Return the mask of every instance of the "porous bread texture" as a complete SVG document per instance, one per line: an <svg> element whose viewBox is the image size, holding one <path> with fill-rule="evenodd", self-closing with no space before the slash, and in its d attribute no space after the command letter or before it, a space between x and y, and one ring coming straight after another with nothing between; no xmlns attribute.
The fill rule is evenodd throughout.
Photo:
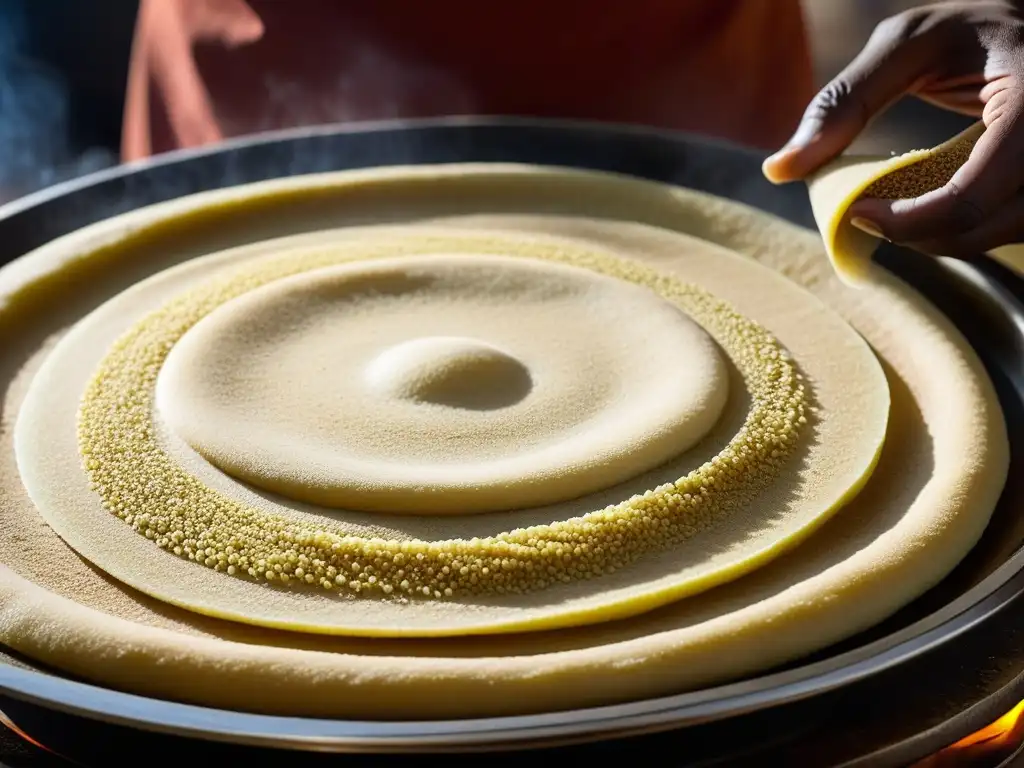
<svg viewBox="0 0 1024 768"><path fill-rule="evenodd" d="M489 253L467 252L473 241L454 237L451 253L443 253L444 237L404 229L386 246L387 231L368 230L365 248L344 240L290 249L271 260L252 260L232 269L214 295L202 286L173 312L141 321L149 325L139 353L162 358L161 346L147 339L177 337L159 368L155 414L205 458L230 475L293 500L335 508L392 513L460 515L552 504L606 488L669 461L695 445L716 424L728 397L728 368L715 340L661 290L570 263L571 254L549 248L538 258L516 254L518 241L497 235L476 241ZM213 301L221 303L181 335L172 319L194 314ZM659 339L665 354L649 354L650 339ZM679 300L697 304L695 292L688 290Z"/></svg>
<svg viewBox="0 0 1024 768"><path fill-rule="evenodd" d="M0 503L7 533L0 544L0 637L12 648L70 673L124 690L215 706L284 714L396 719L514 714L608 703L665 694L749 674L805 654L876 623L939 581L978 540L1001 490L1008 463L1005 427L992 387L973 351L945 318L904 284L887 274L862 291L849 291L836 280L815 236L748 208L692 192L604 175L528 168L459 166L409 169L292 180L219 193L135 215L43 249L0 273L6 297L0 323L20 341L0 358L8 386L0 442ZM893 399L888 432L879 465L860 494L801 546L741 579L631 619L584 628L510 636L416 640L346 639L278 632L210 619L170 607L115 582L80 559L39 519L20 482L9 436L22 396L61 324L76 320L122 287L191 255L276 234L340 225L339 210L356 221L374 211L383 219L398 215L411 198L429 200L423 215L548 211L649 224L719 243L774 269L810 289L862 333L882 361ZM119 262L116 248L76 264L84 242L115 238L162 212L169 218L198 203L206 215L190 232L158 225L140 238L149 259ZM522 217L533 232L551 228L542 217ZM243 210L231 208L231 197L247 200ZM477 226L471 216L453 226ZM668 254L658 268L672 269Z"/></svg>
<svg viewBox="0 0 1024 768"><path fill-rule="evenodd" d="M889 200L912 199L945 186L969 157L985 128L983 122L978 122L949 140L933 148L908 152L894 157L843 155L825 166L810 177L807 182L814 216L822 236L826 251L840 279L852 287L860 286L871 280L875 272L872 268L872 256L880 242L880 237L851 225L849 209L857 199L884 199ZM1024 274L1024 244L1010 244L992 250L990 255L1020 274Z"/></svg>
<svg viewBox="0 0 1024 768"><path fill-rule="evenodd" d="M359 516L344 510L314 510L298 518L289 504L248 493L168 439L160 446L159 425L150 423L151 383L172 338L147 335L153 305L192 311L170 288L187 279L201 285L199 295L221 296L224 283L203 281L225 262L247 264L253 249L237 249L164 272L115 298L71 331L40 370L19 417L17 442L22 478L45 518L77 551L130 585L180 606L235 620L304 631L385 636L434 636L550 628L622 618L732 579L792 547L856 493L875 464L885 432L889 401L884 376L868 346L846 323L810 295L769 271L711 245L643 226L566 217L510 221L498 214L467 231L422 227L353 228L260 243L269 261L234 271L226 284L281 269L288 273L349 257L394 256L395 250L482 253L495 251L577 263L655 288L701 319L723 345L736 372L731 406L712 434L695 451L610 489L557 505L470 518ZM643 268L637 256L653 262L669 257L694 281L741 299L739 309L665 273ZM814 424L804 425L804 380L810 382L815 406ZM223 569L235 565L238 578L211 578L194 564ZM160 320L156 332L180 333L188 323ZM282 582L277 573L287 574L286 589L268 589L250 579ZM118 361L95 368L116 338L127 342L104 359ZM70 428L81 402L78 440ZM111 513L132 526L111 525ZM87 449L87 475L78 450ZM757 323L774 328L781 343ZM241 556L250 570L238 574ZM546 237L529 232L547 226Z"/></svg>

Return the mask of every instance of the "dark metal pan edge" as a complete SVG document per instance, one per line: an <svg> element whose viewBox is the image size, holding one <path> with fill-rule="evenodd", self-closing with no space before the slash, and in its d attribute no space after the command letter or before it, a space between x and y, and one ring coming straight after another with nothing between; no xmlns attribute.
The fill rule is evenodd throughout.
<svg viewBox="0 0 1024 768"><path fill-rule="evenodd" d="M559 738L595 735L599 732L634 733L704 722L818 695L924 655L1007 608L1022 609L1024 554L1018 552L984 581L936 613L882 640L821 662L704 691L615 706L526 717L419 723L371 723L272 717L220 711L138 697L5 665L0 668L0 688L14 696L90 717L204 738L307 749L345 750L440 749L514 743L518 746ZM460 118L431 120L293 131L237 141L211 150L189 150L156 160L106 171L53 188L0 208L0 232L6 223L69 196L87 195L95 186L159 168L167 169L237 150L284 142L302 142L310 136L329 138L383 130L401 133L454 127L463 130L527 127L534 131L572 134L580 132L614 142L622 127L570 122ZM997 280L979 272L981 284L989 283L990 299L1020 327L1024 327L1024 314L1017 303L1000 294ZM707 145L707 151L745 166L745 174L757 169L758 155L723 145ZM693 147L693 139L659 130L637 129L630 133L651 142ZM786 217L806 226L808 217L793 208Z"/></svg>

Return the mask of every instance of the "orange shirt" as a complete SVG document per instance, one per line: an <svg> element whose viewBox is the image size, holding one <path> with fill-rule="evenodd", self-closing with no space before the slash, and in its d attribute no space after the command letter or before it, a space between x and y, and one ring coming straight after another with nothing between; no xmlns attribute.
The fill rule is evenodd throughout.
<svg viewBox="0 0 1024 768"><path fill-rule="evenodd" d="M794 128L813 91L813 73L798 0L462 0L142 0L132 55L125 112L123 150L124 160L265 130L344 121L461 114L557 117L643 124L693 131L766 148L780 145Z"/></svg>

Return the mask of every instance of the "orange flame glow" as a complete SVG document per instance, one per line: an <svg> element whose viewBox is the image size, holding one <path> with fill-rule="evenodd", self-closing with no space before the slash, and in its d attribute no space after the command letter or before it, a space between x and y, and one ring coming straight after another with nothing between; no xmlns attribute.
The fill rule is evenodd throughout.
<svg viewBox="0 0 1024 768"><path fill-rule="evenodd" d="M962 768L986 765L992 765L1011 756L1024 742L1024 701L1020 701L1016 706L994 722L931 756L914 764L913 768Z"/></svg>
<svg viewBox="0 0 1024 768"><path fill-rule="evenodd" d="M978 768L995 765L1009 757L1024 744L1024 700L992 723L932 755L913 764L910 768ZM16 725L4 712L0 709L0 726L5 726L26 741L52 755L56 754Z"/></svg>
<svg viewBox="0 0 1024 768"><path fill-rule="evenodd" d="M6 727L23 739L34 746L47 752L54 754L51 750L28 734L19 727L2 711L0 711L0 724Z"/></svg>

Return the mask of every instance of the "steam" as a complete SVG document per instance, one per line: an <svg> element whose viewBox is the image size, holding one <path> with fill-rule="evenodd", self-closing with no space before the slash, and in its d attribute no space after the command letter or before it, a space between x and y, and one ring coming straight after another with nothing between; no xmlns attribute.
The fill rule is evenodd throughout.
<svg viewBox="0 0 1024 768"><path fill-rule="evenodd" d="M99 147L78 151L72 144L68 89L60 75L42 63L31 59L27 52L28 28L22 3L5 3L0 16L0 203L54 183L115 164L119 158L112 152Z"/></svg>
<svg viewBox="0 0 1024 768"><path fill-rule="evenodd" d="M245 128L254 133L285 125L310 126L344 123L363 120L382 120L428 114L464 115L473 112L474 100L470 92L454 77L423 62L411 61L394 51L384 51L365 40L357 40L354 36L344 42L345 56L339 62L339 74L332 87L313 97L299 84L285 80L271 73L264 78L264 110L258 122Z"/></svg>
<svg viewBox="0 0 1024 768"><path fill-rule="evenodd" d="M316 92L271 73L256 90L262 100L256 115L248 115L246 124L232 125L230 111L220 115L225 135L244 135L293 126L310 126L433 114L464 115L474 113L474 94L451 74L372 44L365 36L350 32L339 48L337 64L339 73L326 89ZM70 86L61 73L32 56L32 33L27 9L31 0L4 0L0 12L0 203L56 183L119 163L118 153L104 147L81 147L75 136L76 111ZM307 173L335 168L338 159L323 155L311 156L297 145L290 163L277 161L267 173L298 171ZM229 185L251 178L252 169L235 169L230 158L218 168L218 178L203 178L203 187ZM172 176L160 179L157 198L191 191L196 179L181 180L180 191ZM415 151L413 144L396 148L396 154L403 155Z"/></svg>

